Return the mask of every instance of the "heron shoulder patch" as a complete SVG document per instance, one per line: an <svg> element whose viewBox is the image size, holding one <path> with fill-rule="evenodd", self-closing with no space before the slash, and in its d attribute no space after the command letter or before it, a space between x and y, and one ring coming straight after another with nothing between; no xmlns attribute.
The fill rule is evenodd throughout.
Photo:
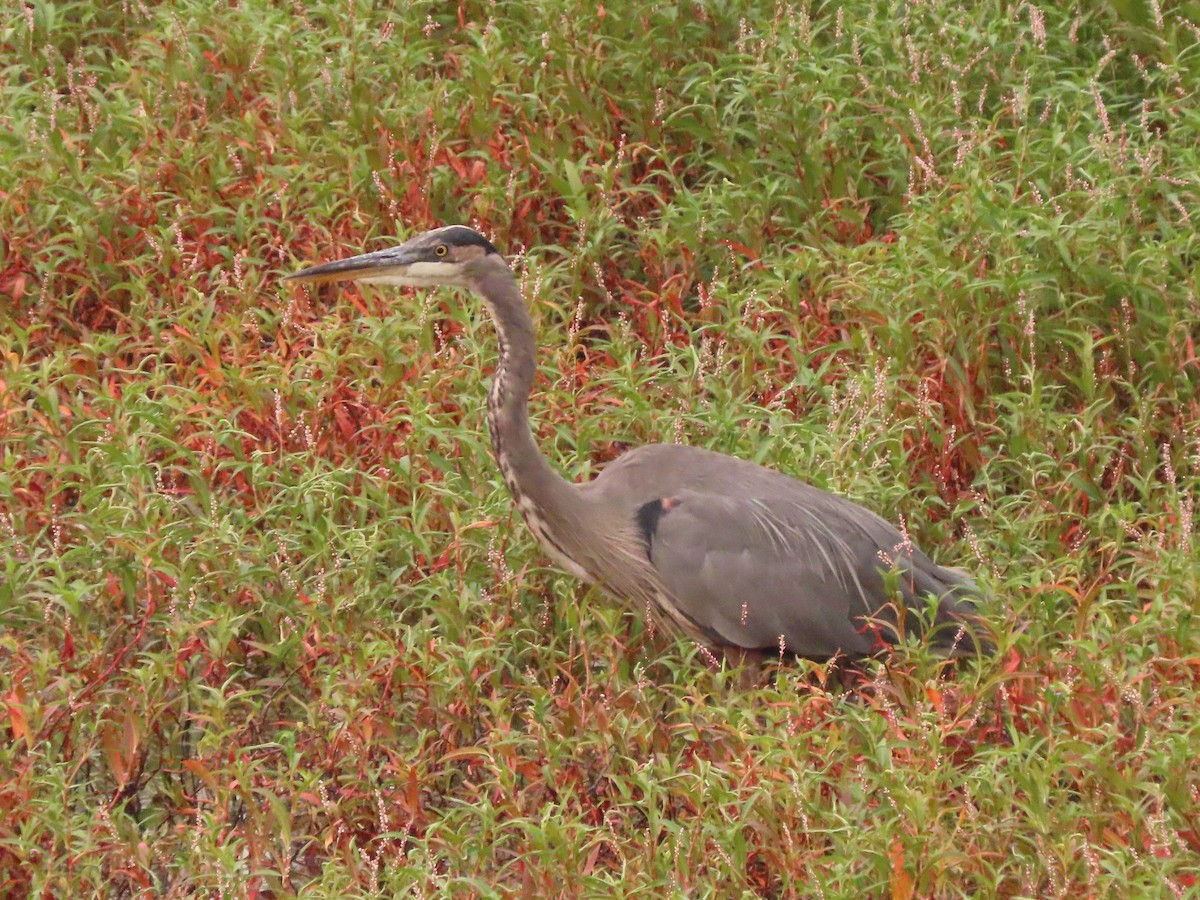
<svg viewBox="0 0 1200 900"><path fill-rule="evenodd" d="M669 512L680 504L679 498L669 497L667 498L659 498L648 502L639 507L636 514L636 521L642 538L649 554L652 542L662 516Z"/></svg>

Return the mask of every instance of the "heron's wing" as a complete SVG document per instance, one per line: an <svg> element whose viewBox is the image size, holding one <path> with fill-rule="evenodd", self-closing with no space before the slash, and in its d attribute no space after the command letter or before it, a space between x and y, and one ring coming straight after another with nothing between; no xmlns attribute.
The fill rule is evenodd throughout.
<svg viewBox="0 0 1200 900"><path fill-rule="evenodd" d="M829 657L839 652L859 656L877 649L880 638L893 639L895 634L870 630L863 618L878 614L889 598L883 572L893 559L904 598L930 593L948 598L944 601L946 619L960 611L951 594L973 590L969 579L937 566L880 517L837 496L807 488L803 496L733 497L687 490L643 505L637 517L651 563L681 612L721 643L766 650L783 644L789 652L812 657Z"/></svg>

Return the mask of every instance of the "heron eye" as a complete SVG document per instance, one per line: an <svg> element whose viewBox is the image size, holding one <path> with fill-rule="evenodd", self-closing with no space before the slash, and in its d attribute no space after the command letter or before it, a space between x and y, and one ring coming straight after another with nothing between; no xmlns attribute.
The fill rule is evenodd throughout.
<svg viewBox="0 0 1200 900"><path fill-rule="evenodd" d="M434 252L436 256L441 257L445 257L448 252L448 248L444 245L437 245Z"/></svg>

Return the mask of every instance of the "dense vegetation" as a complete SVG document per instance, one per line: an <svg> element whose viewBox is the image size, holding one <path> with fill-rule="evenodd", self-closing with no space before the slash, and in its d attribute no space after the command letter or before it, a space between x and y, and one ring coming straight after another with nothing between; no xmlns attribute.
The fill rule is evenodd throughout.
<svg viewBox="0 0 1200 900"><path fill-rule="evenodd" d="M489 3L25 1L0 9L0 893L49 896L475 895L1185 897L1200 884L1200 657L1194 503L1200 480L1200 244L1200 10L1195 2L1027 3ZM759 460L851 497L899 522L939 560L981 572L1000 649L996 659L947 667L915 643L847 689L818 663L790 663L755 691L548 564L514 514L490 457L481 411L495 346L489 325L464 295L282 286L281 274L448 222L474 223L510 253L544 340L535 410L543 447L566 473L586 479L625 444L678 439Z"/></svg>

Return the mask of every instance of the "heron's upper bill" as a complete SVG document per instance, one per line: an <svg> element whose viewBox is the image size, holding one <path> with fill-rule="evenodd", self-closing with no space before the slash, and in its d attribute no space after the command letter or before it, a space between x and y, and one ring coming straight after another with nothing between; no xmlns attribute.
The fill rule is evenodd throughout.
<svg viewBox="0 0 1200 900"><path fill-rule="evenodd" d="M374 252L310 267L287 276L285 280L312 283L326 283L342 281L352 281L368 283L382 283L407 284L420 283L410 278L412 269L422 264L413 259L413 255L402 246Z"/></svg>

